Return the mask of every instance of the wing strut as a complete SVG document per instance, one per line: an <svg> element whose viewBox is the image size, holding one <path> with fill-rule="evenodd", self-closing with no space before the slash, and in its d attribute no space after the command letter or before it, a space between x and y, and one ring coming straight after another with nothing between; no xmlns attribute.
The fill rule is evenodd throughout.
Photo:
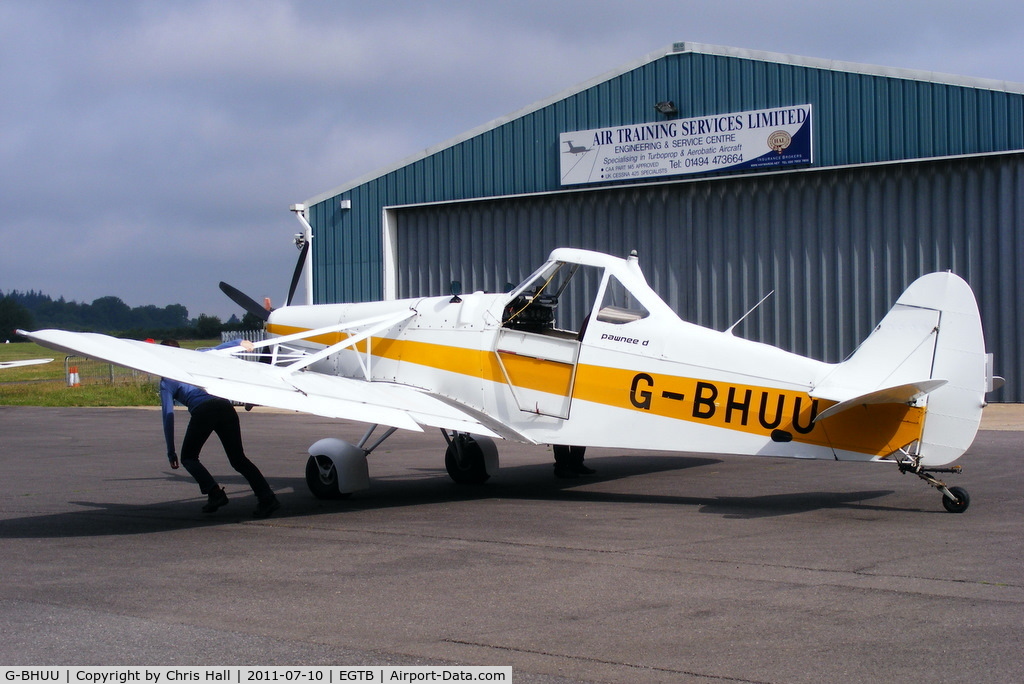
<svg viewBox="0 0 1024 684"><path fill-rule="evenodd" d="M416 315L415 309L409 309L398 314L388 314L304 331L272 338L252 344L254 349L276 346L290 342L328 334L342 332L369 325L370 327L346 338L317 352L306 355L284 367L288 372L297 372L341 350L355 345ZM367 380L371 380L369 367L360 361ZM240 353L233 349L233 353Z"/></svg>
<svg viewBox="0 0 1024 684"><path fill-rule="evenodd" d="M391 316L356 335L352 335L345 339L318 352L293 363L286 367L289 371L296 372L343 349L350 347L374 335L416 315L416 311L411 309L396 316ZM362 366L367 380L370 380L368 366ZM370 319L362 321L363 324L369 323Z"/></svg>

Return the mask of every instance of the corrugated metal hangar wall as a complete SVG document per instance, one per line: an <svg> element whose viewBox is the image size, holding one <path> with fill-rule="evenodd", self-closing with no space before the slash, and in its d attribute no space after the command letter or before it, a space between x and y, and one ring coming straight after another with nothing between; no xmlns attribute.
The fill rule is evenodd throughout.
<svg viewBox="0 0 1024 684"><path fill-rule="evenodd" d="M407 207L393 211L398 235L398 297L447 293L453 279L467 290L500 291L529 275L555 246L581 247L625 256L635 248L650 285L686 320L723 331L770 291L775 294L735 329L736 334L827 361L841 361L868 335L907 285L923 273L950 269L973 284L985 322L988 349L996 355L998 372L1020 378L1024 357L1017 333L1024 323L1018 302L1024 283L1024 154L886 165L882 168L851 168L638 187Z"/></svg>
<svg viewBox="0 0 1024 684"><path fill-rule="evenodd" d="M313 250L316 301L379 299L385 287L384 258L394 257L394 279L387 287L392 296L443 294L456 279L468 290L498 291L526 276L557 246L583 247L625 256L635 248L651 284L684 319L723 330L771 290L776 293L737 329L738 334L829 361L838 361L854 350L909 282L925 272L950 269L966 278L976 290L997 372L1008 378L1008 387L991 397L998 401L1024 401L1024 352L1021 348L1018 296L1024 286L1024 87L952 78L940 83L905 72L677 43L672 49L438 147L422 156L306 201L316 236ZM797 170L681 178L664 182L619 182L568 190L559 184L558 133L655 120L654 101L681 98L679 117L804 103L814 106L814 164ZM393 254L383 255L385 229L393 239Z"/></svg>

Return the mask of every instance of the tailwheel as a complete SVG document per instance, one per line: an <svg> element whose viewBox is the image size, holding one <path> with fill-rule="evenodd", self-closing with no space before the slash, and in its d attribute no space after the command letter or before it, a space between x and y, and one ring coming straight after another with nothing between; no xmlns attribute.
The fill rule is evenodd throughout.
<svg viewBox="0 0 1024 684"><path fill-rule="evenodd" d="M969 507L970 501L970 497L967 491L960 487L951 487L946 491L955 497L955 500L951 498L943 491L942 502L945 510L952 513L962 513Z"/></svg>
<svg viewBox="0 0 1024 684"><path fill-rule="evenodd" d="M913 473L942 494L942 503L945 510L951 513L963 513L969 507L970 498L966 490L960 487L947 487L945 483L935 477L935 473L961 474L962 470L960 466L953 466L949 468L935 468L927 469L920 464L920 457L912 457L896 462L901 473Z"/></svg>

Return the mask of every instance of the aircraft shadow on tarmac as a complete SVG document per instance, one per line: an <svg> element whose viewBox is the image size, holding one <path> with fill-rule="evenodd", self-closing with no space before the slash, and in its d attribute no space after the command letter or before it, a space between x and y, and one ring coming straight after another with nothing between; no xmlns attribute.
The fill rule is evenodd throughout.
<svg viewBox="0 0 1024 684"><path fill-rule="evenodd" d="M501 468L501 476L481 486L455 485L441 468L413 468L414 477L390 476L371 478L371 489L345 499L329 501L316 500L308 491L303 478L267 478L283 504L272 520L447 503L504 499L684 506L698 506L700 512L735 519L754 519L841 508L894 510L898 507L864 503L892 494L893 490L845 491L809 491L750 496L665 494L640 492L635 485L616 491L593 488L632 477L720 464L713 458L658 455L654 457L621 456L587 459L598 471L597 475L567 480L553 478L550 464L534 464ZM232 504L209 516L198 511L203 500L197 497L147 504L92 501L70 501L83 509L0 520L0 538L48 538L146 534L250 521L255 500L241 476L234 474L218 477L230 495ZM175 480L194 488L194 482L187 476L169 472L164 475L142 480ZM129 487L140 478L117 481ZM752 472L750 478L755 481L759 474Z"/></svg>

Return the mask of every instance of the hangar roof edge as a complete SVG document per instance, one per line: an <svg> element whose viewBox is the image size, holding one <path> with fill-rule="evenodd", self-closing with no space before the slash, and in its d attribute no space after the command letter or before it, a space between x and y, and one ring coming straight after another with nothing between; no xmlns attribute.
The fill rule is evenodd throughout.
<svg viewBox="0 0 1024 684"><path fill-rule="evenodd" d="M674 43L667 54L687 52L734 57L758 61L771 62L828 70L930 82L940 84L1024 94L1024 84L1001 80L957 75L930 71L833 60L740 48L686 42Z"/></svg>
<svg viewBox="0 0 1024 684"><path fill-rule="evenodd" d="M809 57L749 49L690 42L676 42L583 82L571 86L547 98L534 102L507 115L497 118L394 163L370 172L336 187L316 195L304 201L305 206L315 205L406 166L533 112L649 63L673 54L691 53L732 57L756 61L771 62L827 70L929 82L940 84L1024 94L1024 84L997 80L894 67L890 67Z"/></svg>

